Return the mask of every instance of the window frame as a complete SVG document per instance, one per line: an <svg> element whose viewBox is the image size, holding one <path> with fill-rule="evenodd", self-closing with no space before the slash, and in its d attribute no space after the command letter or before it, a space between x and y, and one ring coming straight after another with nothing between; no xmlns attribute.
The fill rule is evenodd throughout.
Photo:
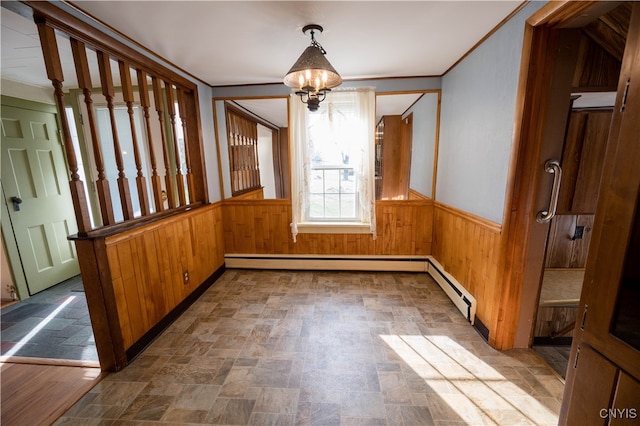
<svg viewBox="0 0 640 426"><path fill-rule="evenodd" d="M346 92L369 91L362 96L367 96L365 103L358 97L353 102L357 105L353 108L363 130L357 137L360 141L366 141L366 146L361 145L362 161L361 170L357 172L367 175L360 184L356 179L355 198L355 207L360 213L348 218L325 218L311 219L310 214L310 190L309 177L304 178L305 169L309 173L312 168L310 157L306 161L307 165L298 163L305 163L305 155L309 155L309 143L307 115L309 112L300 110L305 107L297 98L292 95L292 102L301 103L292 108L290 119L292 146L292 217L291 231L295 243L297 233L340 233L359 234L370 233L375 240L376 235L375 212L375 178L374 174L375 152L375 93L372 88L359 88L344 91ZM301 120L294 123L302 114L306 114ZM331 95L324 101L331 103ZM300 140L304 140L306 145L301 145ZM363 115L367 116L366 120L361 119ZM365 190L360 186L368 185ZM360 191L365 191L364 198ZM333 95L340 92L328 94Z"/></svg>

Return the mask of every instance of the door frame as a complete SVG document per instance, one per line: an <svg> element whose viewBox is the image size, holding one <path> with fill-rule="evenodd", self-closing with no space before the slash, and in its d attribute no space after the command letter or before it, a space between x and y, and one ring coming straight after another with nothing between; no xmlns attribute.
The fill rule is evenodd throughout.
<svg viewBox="0 0 640 426"><path fill-rule="evenodd" d="M580 27L617 6L619 2L593 1L561 1L548 3L526 20L521 63L514 120L514 140L509 171L503 227L500 270L502 278L499 323L496 331L495 346L499 349L509 349L514 347L527 348L530 344L541 284L541 270L537 271L535 259L544 258L547 227L536 227L535 214L541 207L537 205L538 185L544 171L539 165L540 152L543 148L546 127L549 121L547 117L553 73L555 65L553 47L557 41L554 33L555 29Z"/></svg>
<svg viewBox="0 0 640 426"><path fill-rule="evenodd" d="M6 253L7 258L19 300L25 300L31 296L27 285L26 275L23 269L22 262L15 237L12 224L9 218L9 205L6 201L4 190L2 186L2 213L3 219L1 222L2 239L5 245ZM23 99L5 95L1 95L0 102L1 106L13 107L54 114L56 119L58 138L60 128L58 111L55 105L42 102ZM63 156L65 163L65 172L68 176L68 168L66 156L63 150Z"/></svg>

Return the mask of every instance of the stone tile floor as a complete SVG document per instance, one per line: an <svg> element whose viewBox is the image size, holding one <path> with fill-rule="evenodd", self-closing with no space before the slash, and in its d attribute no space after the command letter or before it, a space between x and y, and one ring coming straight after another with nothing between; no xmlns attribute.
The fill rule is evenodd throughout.
<svg viewBox="0 0 640 426"><path fill-rule="evenodd" d="M56 424L89 425L93 424L144 425L162 424L287 425L408 425L557 424L564 383L532 350L497 351L489 347L426 273L315 272L229 270L125 369L107 376L59 419Z"/></svg>
<svg viewBox="0 0 640 426"><path fill-rule="evenodd" d="M0 312L0 322L1 330L0 339L1 355L6 356L14 356L98 362L98 358L85 295L82 289L82 282L79 275L25 299L3 308Z"/></svg>
<svg viewBox="0 0 640 426"><path fill-rule="evenodd" d="M566 345L558 346L546 346L541 345L537 346L533 346L533 350L544 359L547 364L563 378L566 378L566 374L569 363L569 361L571 346Z"/></svg>

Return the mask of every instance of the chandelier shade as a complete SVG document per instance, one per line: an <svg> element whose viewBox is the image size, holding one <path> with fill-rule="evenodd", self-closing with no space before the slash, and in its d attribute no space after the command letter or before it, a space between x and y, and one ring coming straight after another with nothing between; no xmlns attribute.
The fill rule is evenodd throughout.
<svg viewBox="0 0 640 426"><path fill-rule="evenodd" d="M308 105L309 110L314 111L318 109L319 103L323 101L328 91L342 83L342 78L335 69L325 57L326 52L318 42L314 39L314 31L324 31L320 25L311 24L303 28L304 33L310 32L311 40L311 45L306 48L284 78L284 83L286 86L298 89L295 93L300 97L302 102Z"/></svg>
<svg viewBox="0 0 640 426"><path fill-rule="evenodd" d="M335 69L329 62L319 48L309 45L288 72L284 79L285 85L296 88L315 85L318 81L323 86L330 89L339 85L342 83L342 79Z"/></svg>

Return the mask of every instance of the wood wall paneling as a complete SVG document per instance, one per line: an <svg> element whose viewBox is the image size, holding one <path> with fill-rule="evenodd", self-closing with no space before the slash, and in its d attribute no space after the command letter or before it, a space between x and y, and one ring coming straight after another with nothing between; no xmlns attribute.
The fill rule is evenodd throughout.
<svg viewBox="0 0 640 426"><path fill-rule="evenodd" d="M87 288L87 296L92 312L95 304L100 309L114 312L116 317L111 329L118 339L112 339L115 352L122 358L127 350L164 318L220 267L224 265L224 249L222 221L222 211L220 203L177 215L103 239L91 241L77 241L81 246L91 244L104 246L103 255L96 254L102 273L99 280L100 288ZM105 292L113 294L112 300L92 301L97 293ZM116 370L124 366L121 361Z"/></svg>
<svg viewBox="0 0 640 426"><path fill-rule="evenodd" d="M408 192L408 200L430 200L430 198L421 193L410 188Z"/></svg>
<svg viewBox="0 0 640 426"><path fill-rule="evenodd" d="M123 341L121 317L118 311L118 305L114 286L108 283L112 282L112 275L108 263L104 240L76 240L75 242L78 259L84 286L87 303L101 368L105 370L117 371L126 365L126 356Z"/></svg>
<svg viewBox="0 0 640 426"><path fill-rule="evenodd" d="M594 215L557 215L552 221L548 238L545 268L585 268L592 232ZM584 230L582 238L577 239L573 239L575 232L577 226L582 226Z"/></svg>
<svg viewBox="0 0 640 426"><path fill-rule="evenodd" d="M587 121L589 116L587 112L573 111L570 116L565 138L561 163L562 171L562 179L559 192L557 208L558 214L568 213L572 212L572 207L580 164L581 155Z"/></svg>
<svg viewBox="0 0 640 426"><path fill-rule="evenodd" d="M616 89L620 72L620 61L613 56L599 45L591 38L584 35L581 41L578 55L578 60L575 70L572 84L576 91L587 91L600 90L604 91Z"/></svg>
<svg viewBox="0 0 640 426"><path fill-rule="evenodd" d="M238 201L234 199L223 202L223 217L225 249L227 253L278 254L397 255L431 255L433 204L430 200L408 201L380 201L376 203L377 229L377 239L374 240L370 234L299 234L296 244L291 240L290 225L292 216L290 200L270 200Z"/></svg>
<svg viewBox="0 0 640 426"><path fill-rule="evenodd" d="M584 139L581 155L572 207L572 211L578 213L594 213L597 205L597 194L599 189L610 126L612 111L591 111L589 115L585 131Z"/></svg>
<svg viewBox="0 0 640 426"><path fill-rule="evenodd" d="M563 178L561 185L558 203L558 213L594 214L597 203L597 197L606 149L612 114L612 110L603 110L601 111L572 111L568 125L562 157Z"/></svg>
<svg viewBox="0 0 640 426"><path fill-rule="evenodd" d="M410 144L411 130L410 125L405 125L400 115L383 116L376 128L376 133L377 143L381 145L382 152L381 171L382 181L380 191L380 199L385 200L397 200L406 199L409 183L410 158L411 152Z"/></svg>
<svg viewBox="0 0 640 426"><path fill-rule="evenodd" d="M489 339L491 344L499 317L499 306L500 294L498 286L498 267L501 239L501 229L499 225L437 202L434 207L433 244L433 257L470 292L477 299L478 305L477 316L490 330Z"/></svg>
<svg viewBox="0 0 640 426"><path fill-rule="evenodd" d="M574 306L543 306L539 307L536 319L536 323L534 329L534 337L556 337L554 334L575 323L577 316L578 308L577 304ZM571 332L568 332L562 336L570 336Z"/></svg>

